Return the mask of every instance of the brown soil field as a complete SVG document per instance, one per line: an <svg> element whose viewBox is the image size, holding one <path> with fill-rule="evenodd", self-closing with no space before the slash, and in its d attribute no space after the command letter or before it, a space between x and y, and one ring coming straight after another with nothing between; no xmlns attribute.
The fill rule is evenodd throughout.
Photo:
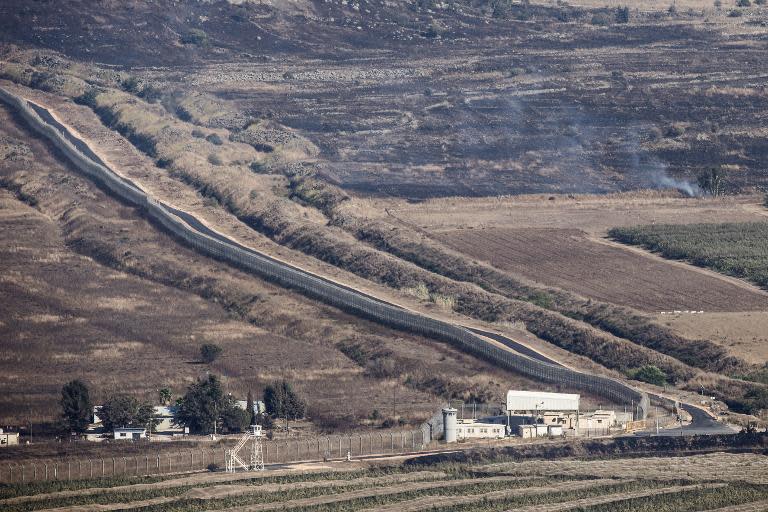
<svg viewBox="0 0 768 512"><path fill-rule="evenodd" d="M702 314L672 314L658 315L656 319L659 323L670 327L675 331L685 336L698 337L704 337L727 348L730 353L749 362L762 365L768 361L768 312L762 311L750 312L706 312Z"/></svg>
<svg viewBox="0 0 768 512"><path fill-rule="evenodd" d="M651 312L672 310L745 311L759 310L768 308L768 296L745 283L741 286L719 278L716 274L708 275L682 265L675 265L632 251L610 245L588 238L584 232L576 229L514 229L488 228L442 232L434 236L447 245L474 258L485 261L502 270L522 276L533 281L571 291L586 297Z"/></svg>

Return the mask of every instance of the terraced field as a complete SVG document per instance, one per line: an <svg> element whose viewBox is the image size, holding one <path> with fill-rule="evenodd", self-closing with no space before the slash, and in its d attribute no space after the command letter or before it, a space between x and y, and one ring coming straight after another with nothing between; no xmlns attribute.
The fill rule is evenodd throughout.
<svg viewBox="0 0 768 512"><path fill-rule="evenodd" d="M697 511L710 510L759 511L768 509L768 461L764 456L747 454L713 454L674 458L660 458L507 462L488 464L440 464L428 466L354 462L305 465L262 473L176 475L163 479L106 481L39 484L33 487L12 486L0 487L0 508L9 512L40 510L76 511L129 509L147 511L229 510L248 511L288 510L306 512L369 510L396 512L431 510L462 511L544 510Z"/></svg>

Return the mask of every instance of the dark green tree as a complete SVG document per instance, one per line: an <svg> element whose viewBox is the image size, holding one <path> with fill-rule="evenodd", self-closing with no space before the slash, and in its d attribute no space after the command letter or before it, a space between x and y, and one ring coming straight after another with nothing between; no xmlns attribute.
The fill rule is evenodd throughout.
<svg viewBox="0 0 768 512"><path fill-rule="evenodd" d="M653 365L646 365L632 372L631 377L637 380L659 386L665 385L667 381L667 375L659 368Z"/></svg>
<svg viewBox="0 0 768 512"><path fill-rule="evenodd" d="M87 386L81 380L72 380L63 386L60 403L62 408L62 417L64 426L71 432L83 433L90 422L92 407Z"/></svg>
<svg viewBox="0 0 768 512"><path fill-rule="evenodd" d="M237 406L236 402L229 396L224 394L219 378L214 375L209 375L206 379L202 379L189 386L185 395L177 401L177 407L174 418L175 424L189 427L190 432L197 434L208 434L218 430L222 426L229 430L240 430L248 425L244 418L245 412ZM240 412L232 411L235 409Z"/></svg>
<svg viewBox="0 0 768 512"><path fill-rule="evenodd" d="M283 380L269 385L264 389L264 400L266 409L268 414L276 418L285 418L287 428L289 420L296 420L304 417L306 410L306 404L293 389L291 385L287 381Z"/></svg>
<svg viewBox="0 0 768 512"><path fill-rule="evenodd" d="M245 430L250 423L250 416L246 410L242 409L233 403L225 404L225 406L220 416L221 425L224 431L231 432L241 432Z"/></svg>
<svg viewBox="0 0 768 512"><path fill-rule="evenodd" d="M153 414L153 405L149 402L143 402L128 394L121 393L110 396L103 405L99 413L101 419L105 429L110 430L119 427L129 427L148 428Z"/></svg>
<svg viewBox="0 0 768 512"><path fill-rule="evenodd" d="M201 357L204 362L209 364L216 360L222 352L222 348L217 345L213 344L205 344L200 347L200 351Z"/></svg>
<svg viewBox="0 0 768 512"><path fill-rule="evenodd" d="M246 411L248 415L248 425L252 425L255 424L254 403L253 395L251 389L248 390L246 405Z"/></svg>
<svg viewBox="0 0 768 512"><path fill-rule="evenodd" d="M163 405L168 405L171 403L172 395L171 390L168 388L163 388L159 390L159 396L160 404Z"/></svg>

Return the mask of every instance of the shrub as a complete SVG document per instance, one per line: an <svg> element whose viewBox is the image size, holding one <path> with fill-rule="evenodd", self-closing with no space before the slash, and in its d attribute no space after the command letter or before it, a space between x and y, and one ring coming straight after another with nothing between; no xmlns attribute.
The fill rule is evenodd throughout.
<svg viewBox="0 0 768 512"><path fill-rule="evenodd" d="M750 7L751 5L751 0L737 0L737 6L740 7Z"/></svg>
<svg viewBox="0 0 768 512"><path fill-rule="evenodd" d="M728 11L728 16L731 17L740 17L744 14L739 10L735 9Z"/></svg>
<svg viewBox="0 0 768 512"><path fill-rule="evenodd" d="M205 135L203 131L197 128L196 128L192 130L191 135L196 138L205 138Z"/></svg>
<svg viewBox="0 0 768 512"><path fill-rule="evenodd" d="M138 93L139 89L139 82L137 78L130 76L121 81L120 85L123 90L129 93L134 94Z"/></svg>
<svg viewBox="0 0 768 512"><path fill-rule="evenodd" d="M216 166L220 166L224 164L221 158L216 154L212 153L211 155L210 153L207 159L209 163Z"/></svg>
<svg viewBox="0 0 768 512"><path fill-rule="evenodd" d="M658 386L662 386L666 384L667 378L666 374L659 368L653 365L647 365L628 372L630 378Z"/></svg>
<svg viewBox="0 0 768 512"><path fill-rule="evenodd" d="M666 128L664 132L664 136L668 138L676 138L682 136L685 132L685 128L681 125L676 123L670 125Z"/></svg>
<svg viewBox="0 0 768 512"><path fill-rule="evenodd" d="M205 47L209 44L208 36L203 30L199 29L190 29L190 31L182 36L181 39L182 44L192 44Z"/></svg>
<svg viewBox="0 0 768 512"><path fill-rule="evenodd" d="M625 6L626 7L621 7L616 10L616 22L621 24L625 24L629 22L630 18L630 12L629 8Z"/></svg>
<svg viewBox="0 0 768 512"><path fill-rule="evenodd" d="M100 92L98 88L94 87L91 87L82 94L74 98L75 103L87 106L93 108L97 106L96 98Z"/></svg>
<svg viewBox="0 0 768 512"><path fill-rule="evenodd" d="M599 26L605 26L610 24L610 20L609 19L606 15L602 13L594 14L590 22L592 25Z"/></svg>
<svg viewBox="0 0 768 512"><path fill-rule="evenodd" d="M213 344L205 344L200 347L200 353L202 360L206 363L210 364L218 358L222 352L222 348L217 345Z"/></svg>
<svg viewBox="0 0 768 512"><path fill-rule="evenodd" d="M215 133L211 134L204 138L212 144L219 146L223 144L223 141L219 135Z"/></svg>
<svg viewBox="0 0 768 512"><path fill-rule="evenodd" d="M215 463L210 463L209 465L208 463L207 470L210 472L214 472L219 470L219 466Z"/></svg>

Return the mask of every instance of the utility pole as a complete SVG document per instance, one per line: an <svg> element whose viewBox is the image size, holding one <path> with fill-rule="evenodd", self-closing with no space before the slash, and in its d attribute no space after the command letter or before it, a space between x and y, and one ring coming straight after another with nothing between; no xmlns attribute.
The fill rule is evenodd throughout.
<svg viewBox="0 0 768 512"><path fill-rule="evenodd" d="M658 410L658 406L655 406L655 419L656 435L659 435L659 423Z"/></svg>

